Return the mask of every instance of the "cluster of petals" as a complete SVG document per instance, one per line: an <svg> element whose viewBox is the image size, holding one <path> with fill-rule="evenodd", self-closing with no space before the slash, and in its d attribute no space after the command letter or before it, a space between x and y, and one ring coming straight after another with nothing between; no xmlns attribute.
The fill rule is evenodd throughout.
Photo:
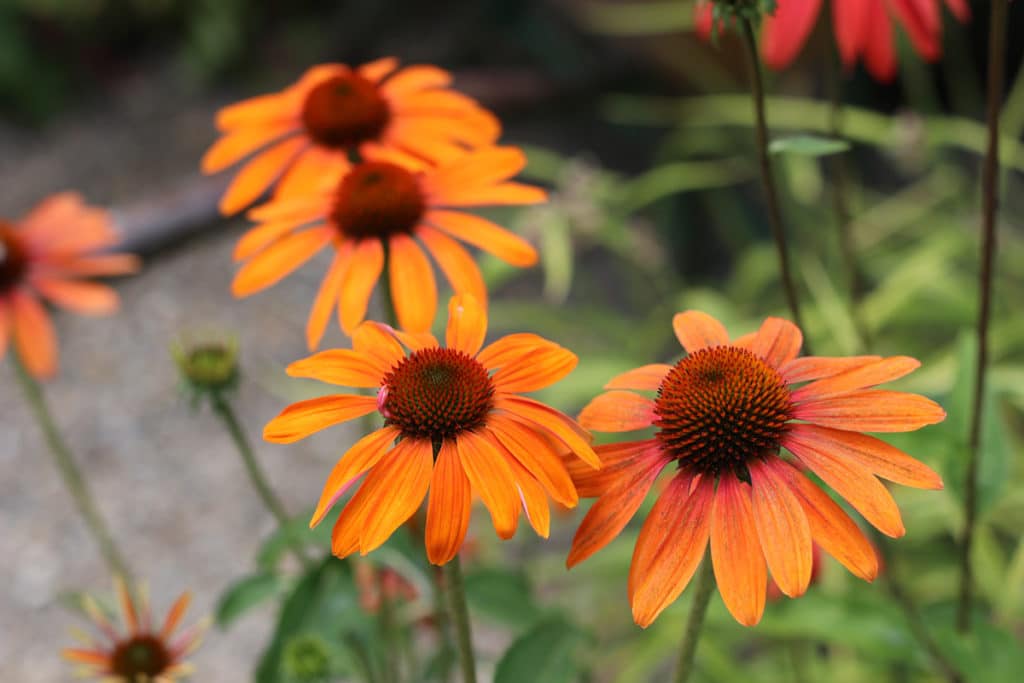
<svg viewBox="0 0 1024 683"><path fill-rule="evenodd" d="M265 427L264 438L275 443L291 443L330 426L376 412L385 418L385 426L361 438L338 462L328 478L310 524L315 527L348 490L363 480L338 517L332 533L332 552L340 557L373 551L415 513L428 493L425 533L426 552L431 563L444 564L457 555L466 536L474 495L486 505L499 538L508 539L515 533L522 509L537 534L547 538L550 522L548 496L567 508L577 505L578 495L562 458L569 451L588 468L600 466L585 431L573 419L521 393L539 390L565 377L578 362L573 353L534 334L510 334L484 347L487 324L486 311L471 295L456 296L450 301L445 348L429 333L406 333L369 320L354 330L352 349L324 351L289 366L289 374L345 386L377 389L376 396L345 394L312 399L291 405ZM449 423L456 411L481 410L466 428L410 431L404 426L413 417L424 423ZM482 403L468 405L459 385L461 372L472 373L475 382L482 383ZM428 379L412 387L401 369L417 364ZM391 401L399 391L411 391L418 400L398 407ZM433 357L449 359L454 366L429 366ZM444 377L454 368L457 372L433 387L430 378ZM456 400L430 401L432 392L441 397L456 395ZM398 415L399 408L417 413Z"/></svg>
<svg viewBox="0 0 1024 683"><path fill-rule="evenodd" d="M104 315L114 312L120 304L116 292L108 286L88 281L88 277L119 275L135 272L139 266L137 257L108 252L118 241L109 213L103 209L86 205L77 193L67 192L54 195L42 201L18 222L0 221L0 359L4 355L12 338L18 354L28 370L36 377L45 378L54 375L58 366L57 338L50 316L40 299L72 312L88 315Z"/></svg>
<svg viewBox="0 0 1024 683"><path fill-rule="evenodd" d="M91 596L84 596L82 606L99 631L98 637L76 632L76 637L83 641L83 646L62 650L63 658L79 666L81 676L97 677L106 683L172 683L190 676L193 668L183 660L199 646L206 626L203 622L178 632L182 620L191 600L189 593L182 594L174 603L159 628L155 626L145 591L137 590L138 598L134 598L123 580L116 580L115 586L122 613L124 633L119 631Z"/></svg>
<svg viewBox="0 0 1024 683"><path fill-rule="evenodd" d="M803 335L792 323L769 317L757 332L731 341L723 325L705 313L690 311L675 316L674 331L688 355L675 366L654 363L618 376L580 413L580 425L596 431L624 432L659 426L655 438L596 447L604 468L593 472L566 461L581 497L597 497L576 534L568 560L569 567L585 559L616 537L638 510L658 476L672 463L677 467L644 522L634 552L627 586L635 622L646 627L681 593L700 564L708 545L718 588L729 611L741 624L756 625L763 613L769 569L781 592L793 598L804 593L812 576L812 543L816 543L854 574L870 582L878 573L878 557L859 526L803 470L810 470L882 533L896 538L905 532L897 505L878 477L913 487L936 489L943 486L937 473L895 447L861 432L905 432L942 421L946 414L936 403L919 395L873 388L912 372L920 363L908 357L798 357ZM682 458L659 437L675 408L662 402L672 372L699 354L704 358L745 357L777 385L783 408L775 447L743 454L741 464L725 463L718 471L695 466L703 448L714 449L715 429L729 430L742 419L755 428L765 406L754 397L732 396L718 413L710 412L691 458ZM724 381L729 366L708 374L709 381ZM655 400L636 391L659 392Z"/></svg>
<svg viewBox="0 0 1024 683"><path fill-rule="evenodd" d="M898 69L894 23L902 26L916 52L927 61L937 61L941 55L942 17L940 0L831 0L831 23L841 59L847 68L851 68L861 59L871 75L879 81L888 82L896 77ZM825 0L778 0L774 15L764 17L762 37L762 55L766 64L772 69L784 69L798 56L817 22ZM697 4L697 25L699 34L706 36L712 32L713 4L710 0ZM970 19L970 11L967 0L945 0L945 4L960 23Z"/></svg>

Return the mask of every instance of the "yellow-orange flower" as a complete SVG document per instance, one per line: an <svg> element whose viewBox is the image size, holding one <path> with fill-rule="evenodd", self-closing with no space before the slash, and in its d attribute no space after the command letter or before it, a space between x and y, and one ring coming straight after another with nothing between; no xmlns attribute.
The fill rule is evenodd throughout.
<svg viewBox="0 0 1024 683"><path fill-rule="evenodd" d="M118 309L118 296L112 288L82 279L92 276L119 275L137 271L139 263L136 257L124 254L98 253L117 244L118 239L106 210L85 205L77 193L67 192L54 195L43 201L19 221L11 222L0 219L0 360L4 355L12 337L18 353L30 373L40 378L51 377L58 368L57 339L48 313L40 301L40 297L61 308L87 315L105 315Z"/></svg>
<svg viewBox="0 0 1024 683"><path fill-rule="evenodd" d="M346 386L378 389L375 396L343 394L312 399L291 405L265 427L264 439L287 444L330 426L378 411L385 419L385 426L362 438L342 457L328 477L310 526L318 525L334 504L365 474L365 479L342 511L333 530L332 552L340 557L373 551L417 511L429 489L425 533L426 552L431 563L444 564L457 555L467 531L473 494L478 495L488 509L497 534L505 540L515 534L521 507L538 535L548 536L550 516L546 494L565 506L575 506L579 498L560 455L569 451L593 467L600 466L586 434L570 417L519 393L534 391L560 380L574 368L578 359L569 351L534 334L512 334L482 348L487 326L486 311L470 296L455 296L450 302L445 347L429 334L409 334L369 321L355 329L352 350L328 350L289 366L289 374Z"/></svg>
<svg viewBox="0 0 1024 683"><path fill-rule="evenodd" d="M339 63L312 66L297 82L280 92L251 98L220 110L215 123L223 135L205 154L200 164L204 174L221 171L252 155L235 177L220 202L221 212L229 216L247 207L279 179L277 195L301 193L325 172L355 153L366 156L381 148L398 150L432 162L444 162L466 149L493 144L500 134L500 125L495 116L468 97L450 89L451 74L432 65L414 65L399 70L396 58L385 58L354 68Z"/></svg>
<svg viewBox="0 0 1024 683"><path fill-rule="evenodd" d="M123 581L117 580L116 588L127 633L120 633L90 596L85 596L82 605L101 633L103 638L95 639L82 634L85 647L65 649L62 653L64 658L78 665L82 675L95 677L104 683L169 683L191 674L193 668L182 660L198 647L206 625L202 623L175 634L190 602L190 594L184 593L175 601L159 629L154 625L147 597L142 593L137 606Z"/></svg>
<svg viewBox="0 0 1024 683"><path fill-rule="evenodd" d="M337 303L342 329L349 335L365 317L370 296L383 270L387 254L390 289L400 328L417 333L429 330L437 309L437 291L432 267L422 247L432 255L457 294L467 294L486 303L486 287L474 260L456 240L467 242L522 268L536 263L536 251L528 242L484 218L452 209L477 206L531 204L546 199L542 189L509 181L527 163L521 150L509 147L493 147L467 153L435 168L399 153L379 151L359 164L340 162L334 172L325 174L306 195L283 198L252 209L250 216L261 223L244 235L236 246L235 259L246 261L231 284L235 296L247 296L275 284L330 244L335 253L308 318L307 339L311 351L317 346Z"/></svg>
<svg viewBox="0 0 1024 683"><path fill-rule="evenodd" d="M852 519L796 466L779 455L783 447L885 534L896 538L905 532L898 508L888 490L876 477L920 488L942 488L938 474L888 443L859 432L905 432L942 421L946 415L940 406L923 396L871 388L911 373L920 363L908 357L797 358L803 337L793 323L769 317L757 332L731 342L722 324L706 314L690 310L674 317L675 334L688 354L675 365L651 364L618 376L581 412L580 424L596 431L621 432L656 426L654 439L597 447L605 468L594 473L567 462L581 497L598 497L576 534L567 564L572 567L614 539L636 512L660 472L672 462L678 467L643 525L634 553L627 586L635 621L645 628L681 593L699 565L709 542L716 583L727 607L740 624L754 625L762 618L768 568L782 593L794 598L804 593L812 576L812 542L816 542L854 574L871 582L878 573L878 559L870 543ZM658 392L655 400L629 390Z"/></svg>

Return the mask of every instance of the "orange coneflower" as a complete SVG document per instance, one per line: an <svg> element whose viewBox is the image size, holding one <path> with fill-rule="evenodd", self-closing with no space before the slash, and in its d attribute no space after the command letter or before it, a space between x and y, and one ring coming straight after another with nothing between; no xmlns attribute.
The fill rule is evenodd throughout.
<svg viewBox="0 0 1024 683"><path fill-rule="evenodd" d="M52 376L56 372L58 364L57 340L50 318L40 301L41 297L60 307L82 314L99 315L111 313L118 307L118 296L112 288L84 280L84 277L127 274L138 269L138 258L127 254L93 253L113 247L118 240L107 210L85 205L77 193L67 192L54 195L43 201L18 222L10 222L0 219L0 360L5 353L9 340L13 338L18 354L30 372L40 378Z"/></svg>
<svg viewBox="0 0 1024 683"><path fill-rule="evenodd" d="M519 393L537 390L561 379L575 367L578 358L571 352L534 334L511 334L482 349L487 326L486 311L470 296L456 296L450 302L445 348L429 334L410 335L371 321L358 326L353 336L354 349L326 351L290 365L289 374L347 386L377 388L376 396L336 395L304 401L290 406L265 427L264 439L287 444L330 426L377 411L385 418L385 426L361 439L343 456L329 476L310 524L318 525L333 505L365 473L365 480L342 511L333 530L332 552L340 557L373 551L418 510L429 489L425 534L426 555L433 564L445 564L457 555L467 532L472 496L477 494L489 510L497 534L505 540L515 534L521 506L538 535L548 536L550 513L545 492L563 505L574 506L579 498L559 454L570 451L593 467L600 466L584 431L569 417Z"/></svg>
<svg viewBox="0 0 1024 683"><path fill-rule="evenodd" d="M445 161L463 150L493 144L501 132L497 118L470 98L448 88L452 75L436 66L414 65L398 70L398 59L384 58L353 69L343 63L312 66L298 82L280 92L252 98L221 109L215 121L223 135L205 154L200 165L204 173L218 172L255 153L237 174L220 202L220 210L227 216L244 209L280 178L277 194L301 193L326 170L348 159L351 152L366 155L380 148L395 149L432 162Z"/></svg>
<svg viewBox="0 0 1024 683"><path fill-rule="evenodd" d="M656 426L654 439L597 447L605 469L591 473L568 462L581 496L598 497L576 534L567 565L579 563L613 539L636 512L658 474L672 461L678 468L642 527L633 556L627 589L636 623L645 627L680 594L696 570L710 541L713 569L724 603L740 624L755 625L763 614L768 567L782 592L794 598L806 590L812 574L812 540L859 577L873 581L879 568L875 551L859 528L829 496L779 452L782 447L844 498L881 532L896 538L905 532L898 509L879 477L914 487L937 489L943 486L938 474L887 443L859 432L905 432L942 421L946 415L939 405L919 395L870 388L910 373L920 364L909 357L797 358L803 336L794 324L769 317L757 332L731 342L723 325L705 313L690 311L674 316L674 331L688 355L674 365L648 365L616 377L581 413L580 424L595 431L622 432ZM629 390L657 391L654 400Z"/></svg>
<svg viewBox="0 0 1024 683"><path fill-rule="evenodd" d="M331 244L336 254L314 302L307 326L307 340L311 351L318 344L337 301L342 329L349 334L364 318L370 296L382 272L387 253L390 289L400 328L413 332L427 332L436 313L437 295L432 267L417 240L431 253L457 294L466 293L485 303L487 290L475 261L456 240L470 243L522 268L535 264L538 255L528 242L484 218L452 209L475 206L528 204L543 201L546 195L542 189L509 181L527 163L521 149L496 147L471 152L438 167L429 167L403 155L378 151L370 159L353 165L343 162L303 196L284 198L253 209L250 217L262 222L243 236L236 246L235 259L246 261L231 284L235 296L246 296L271 286Z"/></svg>
<svg viewBox="0 0 1024 683"><path fill-rule="evenodd" d="M81 675L94 676L105 683L170 683L190 674L193 668L183 661L200 643L205 624L200 623L174 636L190 601L189 593L184 593L176 600L159 629L153 624L148 600L142 591L138 606L123 581L117 580L116 588L127 633L119 633L94 600L86 595L81 605L102 633L102 638L94 639L86 635L79 636L85 643L85 648L70 648L63 651L64 658L79 665Z"/></svg>

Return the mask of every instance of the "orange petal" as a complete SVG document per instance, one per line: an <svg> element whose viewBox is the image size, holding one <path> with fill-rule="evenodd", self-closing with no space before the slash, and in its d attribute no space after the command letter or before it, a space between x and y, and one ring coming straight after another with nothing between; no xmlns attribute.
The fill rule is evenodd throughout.
<svg viewBox="0 0 1024 683"><path fill-rule="evenodd" d="M470 152L458 158L455 162L441 165L424 177L424 189L430 194L443 198L449 190L456 193L469 189L473 189L492 185L510 179L525 167L527 160L520 148L495 146Z"/></svg>
<svg viewBox="0 0 1024 683"><path fill-rule="evenodd" d="M550 510L547 497L541 485L517 460L508 458L515 477L517 489L523 509L526 514L527 520L539 537L547 539L550 534Z"/></svg>
<svg viewBox="0 0 1024 683"><path fill-rule="evenodd" d="M261 252L243 265L236 275L231 286L232 294L237 297L245 297L272 286L310 260L332 240L334 232L323 226L296 233L282 239L271 247Z"/></svg>
<svg viewBox="0 0 1024 683"><path fill-rule="evenodd" d="M604 389L626 389L650 391L658 391L665 377L671 370L672 366L665 364L650 364L626 372L616 376L605 385Z"/></svg>
<svg viewBox="0 0 1024 683"><path fill-rule="evenodd" d="M500 122L495 115L483 108L478 106L458 111L441 112L413 111L409 110L396 113L397 118L388 133L398 139L408 141L412 138L434 138L455 143L470 150L457 155L445 155L435 159L435 163L443 167L456 163L461 163L467 153L472 154L475 148L489 148L496 142L501 132Z"/></svg>
<svg viewBox="0 0 1024 683"><path fill-rule="evenodd" d="M372 513L373 507L373 501L362 495L362 487L357 491L343 508L332 528L332 543L331 550L332 554L340 558L344 558L358 551L360 539L360 533L367 515Z"/></svg>
<svg viewBox="0 0 1024 683"><path fill-rule="evenodd" d="M769 365L778 368L796 358L802 344L802 333L794 324L781 318L770 317L765 320L751 343L750 351L765 359Z"/></svg>
<svg viewBox="0 0 1024 683"><path fill-rule="evenodd" d="M256 226L245 232L236 244L233 253L233 260L238 261L244 261L256 255L290 233L296 232L300 227L313 221L303 218L290 218L274 222L264 223ZM310 228L316 230L327 227L323 222L318 225L311 225ZM316 213L321 213L321 207L316 207ZM321 216L313 216L312 219L317 219Z"/></svg>
<svg viewBox="0 0 1024 683"><path fill-rule="evenodd" d="M399 62L397 58L393 57L384 57L359 66L356 70L359 74L368 80L375 83L392 73L398 66Z"/></svg>
<svg viewBox="0 0 1024 683"><path fill-rule="evenodd" d="M840 358L832 357L819 357L810 356L797 358L782 366L779 370L786 384L792 384L829 377L881 360L881 356L861 356Z"/></svg>
<svg viewBox="0 0 1024 683"><path fill-rule="evenodd" d="M448 186L432 195L432 199L437 205L449 207L472 207L506 205L525 205L542 203L547 200L547 193L541 188L514 182L505 182L499 184L480 187L471 186L461 189ZM499 257L505 258L496 253Z"/></svg>
<svg viewBox="0 0 1024 683"><path fill-rule="evenodd" d="M125 580L122 576L116 576L114 580L115 589L127 629L132 636L139 632L139 619L134 600Z"/></svg>
<svg viewBox="0 0 1024 683"><path fill-rule="evenodd" d="M721 476L712 509L710 527L711 554L716 581L726 607L737 621L746 626L754 626L760 621L765 605L767 578L767 570L757 533L749 487L730 474Z"/></svg>
<svg viewBox="0 0 1024 683"><path fill-rule="evenodd" d="M350 265L346 272L339 300L341 327L345 333L351 335L356 327L365 317L370 297L383 269L384 259L384 248L378 239L364 239L356 245Z"/></svg>
<svg viewBox="0 0 1024 683"><path fill-rule="evenodd" d="M616 391L605 392L592 399L579 415L579 422L586 429L605 432L619 432L632 431L647 428L655 421L655 403L650 399L628 391Z"/></svg>
<svg viewBox="0 0 1024 683"><path fill-rule="evenodd" d="M464 432L458 436L456 447L462 467L471 483L473 491L478 494L490 513L493 525L499 537L503 539L511 538L514 534L517 526L520 502L512 469L507 459L488 438L473 432Z"/></svg>
<svg viewBox="0 0 1024 683"><path fill-rule="evenodd" d="M379 359L364 352L346 349L335 349L322 352L291 364L286 369L288 376L305 377L343 386L376 388L380 386L385 374L390 370L390 366L386 365Z"/></svg>
<svg viewBox="0 0 1024 683"><path fill-rule="evenodd" d="M437 289L431 265L425 254L409 236L400 234L392 237L389 242L389 271L391 291L398 322L402 329L413 333L429 332L437 310Z"/></svg>
<svg viewBox="0 0 1024 683"><path fill-rule="evenodd" d="M798 498L804 510L813 539L819 545L854 574L868 581L873 581L877 576L879 569L878 557L871 544L857 525L822 489L791 465L784 464L774 469L787 480L791 490Z"/></svg>
<svg viewBox="0 0 1024 683"><path fill-rule="evenodd" d="M390 454L371 470L360 490L374 505L373 513L366 516L360 535L360 554L365 555L382 545L398 527L408 520L417 511L427 494L431 479L433 465L432 446L428 439L405 438L398 442Z"/></svg>
<svg viewBox="0 0 1024 683"><path fill-rule="evenodd" d="M276 121L293 120L297 122L301 113L301 100L287 94L273 93L246 99L219 110L216 116L216 127L223 131L244 126L251 126L265 125Z"/></svg>
<svg viewBox="0 0 1024 683"><path fill-rule="evenodd" d="M685 350L690 354L704 348L729 344L729 336L723 325L713 317L703 312L694 310L689 310L685 312L676 314L673 319L673 327L677 338Z"/></svg>
<svg viewBox="0 0 1024 683"><path fill-rule="evenodd" d="M76 276L81 277L126 275L138 272L141 267L141 260L133 254L104 254L84 256L70 256L63 254L51 254L40 257L45 259L46 266L57 271L63 276Z"/></svg>
<svg viewBox="0 0 1024 683"><path fill-rule="evenodd" d="M462 548L470 520L472 496L471 484L462 467L454 442L449 440L442 443L433 471L426 518L425 541L428 559L432 564L442 565L453 559Z"/></svg>
<svg viewBox="0 0 1024 683"><path fill-rule="evenodd" d="M595 469L602 465L589 442L589 437L585 431L569 417L541 403L523 396L513 395L505 395L496 398L495 407L507 411L512 415L546 430L563 442L572 452Z"/></svg>
<svg viewBox="0 0 1024 683"><path fill-rule="evenodd" d="M458 242L439 231L426 225L419 225L416 230L417 236L422 240L444 274L456 294L469 294L483 305L487 305L487 289L480 271L472 257Z"/></svg>
<svg viewBox="0 0 1024 683"><path fill-rule="evenodd" d="M61 651L61 656L65 659L72 662L88 665L100 668L106 668L110 666L111 662L111 658L106 652L100 651L89 650L78 648L66 648Z"/></svg>
<svg viewBox="0 0 1024 683"><path fill-rule="evenodd" d="M578 496L572 480L559 455L555 452L551 443L529 428L509 418L494 414L488 423L488 430L501 445L543 485L551 497L566 507L575 507L578 503Z"/></svg>
<svg viewBox="0 0 1024 683"><path fill-rule="evenodd" d="M505 336L482 349L476 357L477 361L484 365L489 370L495 370L509 363L515 362L522 356L539 349L554 345L555 344L533 333L516 333Z"/></svg>
<svg viewBox="0 0 1024 683"><path fill-rule="evenodd" d="M353 348L360 353L364 353L376 359L380 364L388 369L405 357L405 352L390 327L371 321L360 324L353 332L352 336Z"/></svg>
<svg viewBox="0 0 1024 683"><path fill-rule="evenodd" d="M181 595L175 602L170 609L160 630L160 638L166 640L170 638L180 623L191 601L191 595L186 592Z"/></svg>
<svg viewBox="0 0 1024 683"><path fill-rule="evenodd" d="M278 143L256 156L243 167L234 178L219 202L219 209L223 215L228 216L237 213L259 198L290 164L295 157L309 142L303 137L294 137Z"/></svg>
<svg viewBox="0 0 1024 683"><path fill-rule="evenodd" d="M396 97L407 93L411 93L430 88L442 88L448 86L452 80L451 73L432 65L411 65L399 71L386 80L381 87L383 93L389 97Z"/></svg>
<svg viewBox="0 0 1024 683"><path fill-rule="evenodd" d="M323 192L310 192L301 196L274 198L247 211L246 217L254 222L277 223L291 220L296 224L326 217L330 210L331 194Z"/></svg>
<svg viewBox="0 0 1024 683"><path fill-rule="evenodd" d="M380 323L375 323L385 330L403 345L407 347L410 351L416 351L424 349L441 347L438 341L430 332L414 333L402 331Z"/></svg>
<svg viewBox="0 0 1024 683"><path fill-rule="evenodd" d="M373 468L390 450L400 433L395 427L384 427L365 436L355 443L336 463L326 481L316 508L309 525L311 529L318 525L337 501L363 473Z"/></svg>
<svg viewBox="0 0 1024 683"><path fill-rule="evenodd" d="M342 151L328 149L312 145L300 154L281 178L274 191L274 198L305 197L318 192L328 193L336 188L341 178L352 166Z"/></svg>
<svg viewBox="0 0 1024 683"><path fill-rule="evenodd" d="M835 456L855 463L876 475L894 482L913 487L936 490L943 488L942 480L934 470L895 447L868 435L805 424L792 424L789 432L798 434L806 442L815 444L818 449L833 452Z"/></svg>
<svg viewBox="0 0 1024 683"><path fill-rule="evenodd" d="M434 128L428 130L411 124L407 121L395 121L385 132L382 140L384 144L398 148L402 153L426 160L433 166L443 163L448 163L457 159L466 153L465 148L449 138L445 131Z"/></svg>
<svg viewBox="0 0 1024 683"><path fill-rule="evenodd" d="M265 440L275 443L292 443L323 429L368 414L377 410L377 397L352 395L331 395L298 402L290 405L265 426L263 435Z"/></svg>
<svg viewBox="0 0 1024 683"><path fill-rule="evenodd" d="M567 568L571 568L589 557L613 540L625 527L644 501L653 483L660 473L662 467L651 467L635 466L617 478L614 484L596 501L582 521L573 539L572 546L566 561Z"/></svg>
<svg viewBox="0 0 1024 683"><path fill-rule="evenodd" d="M564 457L563 461L581 497L596 497L604 494L609 488L613 488L622 477L630 477L633 469L638 468L646 469L657 468L659 472L672 459L662 451L659 442L654 439L598 445L595 450L602 463L602 467L597 470L575 457Z"/></svg>
<svg viewBox="0 0 1024 683"><path fill-rule="evenodd" d="M867 521L884 533L892 537L901 537L905 532L898 507L886 487L865 468L855 461L846 458L818 434L808 434L801 430L793 429L782 439L782 445L795 455L827 484L863 515Z"/></svg>
<svg viewBox="0 0 1024 683"><path fill-rule="evenodd" d="M0 300L0 361L4 358L10 340L13 324L13 314L10 307L2 300Z"/></svg>
<svg viewBox="0 0 1024 683"><path fill-rule="evenodd" d="M237 129L226 133L215 142L204 154L200 162L201 171L205 174L215 173L232 165L273 141L289 133L298 132L297 121L286 121L269 122L261 125Z"/></svg>
<svg viewBox="0 0 1024 683"><path fill-rule="evenodd" d="M559 381L569 374L577 366L578 358L570 351L554 344L550 344L537 349L502 367L491 377L495 390L513 393L526 393L546 387Z"/></svg>
<svg viewBox="0 0 1024 683"><path fill-rule="evenodd" d="M117 294L111 287L93 282L60 279L43 276L33 277L32 285L41 295L59 307L84 315L107 315L116 311L120 305Z"/></svg>
<svg viewBox="0 0 1024 683"><path fill-rule="evenodd" d="M825 426L851 431L878 432L900 432L913 431L924 426L941 422L947 414L937 403L920 395L882 390L863 390L825 399L808 401L795 407L792 412L793 418Z"/></svg>
<svg viewBox="0 0 1024 683"><path fill-rule="evenodd" d="M810 383L794 391L791 397L795 403L832 397L852 391L871 387L903 377L919 367L921 362L909 357L897 356L882 359L872 363L848 370L836 375Z"/></svg>
<svg viewBox="0 0 1024 683"><path fill-rule="evenodd" d="M335 255L317 293L307 323L306 330L307 348L312 351L319 345L339 295L341 285L350 260L353 247L353 242L345 241L337 249Z"/></svg>
<svg viewBox="0 0 1024 683"><path fill-rule="evenodd" d="M631 598L632 609L635 622L645 629L670 604L679 596L689 582L704 556L708 541L711 506L714 489L713 478L703 476L688 498L684 495L690 486L690 478L677 476L662 494L644 525L634 553L631 574L635 565L637 573ZM664 499L665 504L658 509Z"/></svg>
<svg viewBox="0 0 1024 683"><path fill-rule="evenodd" d="M471 356L475 356L483 344L487 329L487 312L473 297L466 295L455 295L449 302L448 311L449 315L446 331L446 347L459 350Z"/></svg>
<svg viewBox="0 0 1024 683"><path fill-rule="evenodd" d="M752 483L752 497L755 525L765 559L780 590L789 597L798 597L805 592L810 581L812 566L812 541L807 519L802 507L785 479L764 461L753 461L748 466Z"/></svg>
<svg viewBox="0 0 1024 683"><path fill-rule="evenodd" d="M38 378L52 377L57 372L57 340L51 319L43 307L36 298L22 291L15 291L10 297L14 341L21 360L32 375Z"/></svg>
<svg viewBox="0 0 1024 683"><path fill-rule="evenodd" d="M477 247L517 267L529 267L536 264L538 257L536 250L529 242L496 224L484 218L468 213L440 210L429 210L425 216L425 220L451 236Z"/></svg>

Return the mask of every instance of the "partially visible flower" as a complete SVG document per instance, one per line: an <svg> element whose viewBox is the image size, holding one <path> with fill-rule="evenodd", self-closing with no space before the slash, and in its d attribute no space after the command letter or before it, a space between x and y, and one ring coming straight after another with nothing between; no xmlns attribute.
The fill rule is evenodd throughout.
<svg viewBox="0 0 1024 683"><path fill-rule="evenodd" d="M238 341L236 337L220 333L202 333L182 336L171 346L171 353L179 370L184 390L197 402L204 395L218 394L230 391L236 387L239 378L238 357Z"/></svg>
<svg viewBox="0 0 1024 683"><path fill-rule="evenodd" d="M803 336L791 322L769 317L757 332L731 341L723 325L707 314L692 310L674 316L675 333L688 355L673 366L654 363L616 377L580 414L580 424L596 431L623 432L656 426L655 438L597 447L605 468L593 472L567 461L581 497L599 497L577 530L567 562L570 567L592 555L619 534L640 506L658 475L671 463L677 468L646 520L638 538L627 584L635 621L645 628L681 593L700 564L708 544L718 588L729 611L743 625L757 624L764 610L768 568L781 591L792 598L804 593L812 577L812 543L816 542L854 574L870 582L878 573L878 559L872 545L851 518L820 488L780 452L783 447L883 533L896 538L905 532L898 507L879 477L918 488L943 488L937 473L891 445L860 432L906 432L943 421L945 413L939 405L920 395L872 388L909 374L921 364L909 357L797 358ZM628 390L658 392L654 400Z"/></svg>
<svg viewBox="0 0 1024 683"><path fill-rule="evenodd" d="M392 603L399 601L405 602L416 600L418 596L418 592L415 586L397 571L387 566L377 566L369 562L357 562L354 567L355 581L359 595L359 602L362 609L369 614L376 614L380 609L383 600Z"/></svg>
<svg viewBox="0 0 1024 683"><path fill-rule="evenodd" d="M282 654L282 667L287 683L328 683L335 669L333 662L333 653L330 644L319 635L314 633L303 633L289 638L285 644Z"/></svg>
<svg viewBox="0 0 1024 683"><path fill-rule="evenodd" d="M525 166L526 158L519 148L493 147L468 153L438 167L430 167L402 154L378 152L359 164L340 162L333 173L325 173L305 195L279 199L251 210L250 216L261 223L241 237L234 252L235 260L245 261L232 283L232 292L239 297L248 296L278 282L330 244L335 254L314 302L307 324L307 340L310 350L317 347L334 309L338 309L342 329L349 335L364 318L370 297L388 261L390 290L400 328L416 333L429 331L437 309L437 291L432 266L423 249L427 249L458 294L468 294L485 303L487 291L475 261L457 239L478 247L518 267L529 267L537 261L536 251L528 242L488 220L460 210L469 207L533 204L545 200L544 190L509 180Z"/></svg>
<svg viewBox="0 0 1024 683"><path fill-rule="evenodd" d="M77 193L67 192L54 195L42 201L20 221L12 222L0 219L0 360L12 338L20 357L30 372L38 378L52 377L58 368L57 340L50 317L40 300L44 299L59 307L84 315L105 315L114 312L119 304L116 292L111 287L87 281L87 277L129 274L138 270L140 261L133 255L105 253L119 241L108 212L103 209L87 206Z"/></svg>
<svg viewBox="0 0 1024 683"><path fill-rule="evenodd" d="M879 81L887 82L896 78L898 65L893 32L893 22L900 25L907 34L916 52L924 59L931 62L938 60L941 54L942 17L940 0L832 0L832 24L841 59L847 68L852 68L858 60L863 60L868 71ZM817 21L823 0L778 0L775 15L765 17L762 35L762 53L765 64L774 69L785 69L801 51ZM712 32L712 2L698 2L697 28L700 35L707 36ZM969 21L970 11L967 0L945 0L945 4L960 22Z"/></svg>
<svg viewBox="0 0 1024 683"><path fill-rule="evenodd" d="M500 135L500 124L495 116L468 97L449 88L452 78L448 72L431 65L414 65L399 69L398 59L385 58L354 68L341 64L327 64L311 67L296 83L279 92L251 98L221 109L215 123L223 135L205 154L200 164L204 174L219 172L253 155L242 167L220 201L220 211L227 216L239 212L277 182L277 196L302 193L324 173L347 161L353 153L364 156L382 148L397 150L433 162L445 161L467 149L493 144Z"/></svg>
<svg viewBox="0 0 1024 683"><path fill-rule="evenodd" d="M353 350L327 350L287 367L289 374L347 386L377 389L376 396L349 394L327 396L292 404L264 428L265 440L289 444L333 425L379 411L386 425L362 438L341 458L329 476L310 524L318 525L338 500L366 474L334 525L332 551L340 557L373 551L418 510L429 489L424 537L428 558L433 564L445 564L459 553L467 532L473 495L479 496L490 512L496 533L504 540L515 534L522 508L536 533L548 537L550 518L547 496L570 507L579 499L560 456L569 451L593 467L600 467L585 431L571 418L520 393L541 389L565 377L578 363L575 354L534 334L512 334L483 347L487 324L486 311L469 295L451 299L445 348L430 334L408 334L374 322L362 323L353 334Z"/></svg>
<svg viewBox="0 0 1024 683"><path fill-rule="evenodd" d="M137 604L123 581L119 580L114 583L121 607L126 633L119 632L92 597L86 596L81 604L101 633L101 637L80 636L84 641L84 647L63 649L63 657L79 666L79 673L105 683L171 683L191 674L193 668L183 660L198 647L206 626L203 622L174 635L191 600L188 593L182 594L174 603L158 630L153 623L148 599L142 590Z"/></svg>

